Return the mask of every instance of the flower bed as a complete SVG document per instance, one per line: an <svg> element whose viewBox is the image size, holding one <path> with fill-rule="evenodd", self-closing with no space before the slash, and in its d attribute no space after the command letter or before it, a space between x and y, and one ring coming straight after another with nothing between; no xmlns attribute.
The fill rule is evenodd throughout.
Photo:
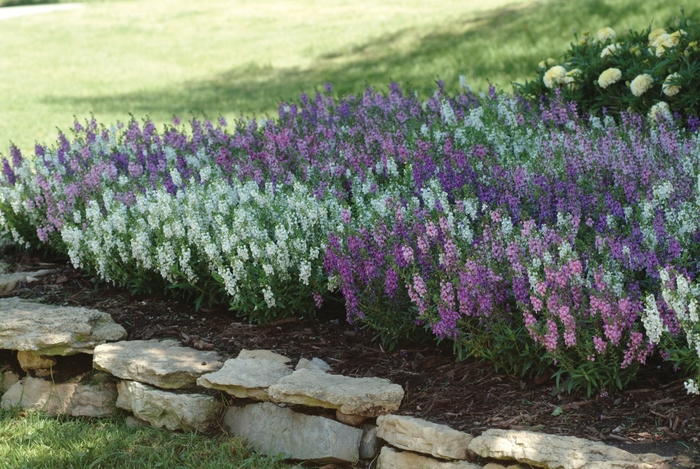
<svg viewBox="0 0 700 469"><path fill-rule="evenodd" d="M280 106L278 119L241 121L229 132L224 121L215 124L193 120L189 130L177 123L159 133L149 121L101 129L94 121L75 125L73 138L62 136L54 147L37 146L34 158L24 158L16 148L4 162L0 194L2 231L20 246L48 247L67 254L73 263L115 283L140 291L161 284L193 293L199 302L224 302L251 320L265 321L291 314L311 315L335 291L342 293L349 320L374 329L386 344L430 338L453 341L458 357L476 356L492 360L499 369L516 374L540 373L554 365L559 384L592 392L623 387L656 350L690 376L698 374L697 279L700 242L698 136L665 119L650 122L636 115L622 113L619 121L580 116L574 104L556 101L536 109L523 99L491 92L478 98L467 91L452 97L441 88L425 103L393 84L388 95L368 89L364 95L333 99L331 91Z"/></svg>

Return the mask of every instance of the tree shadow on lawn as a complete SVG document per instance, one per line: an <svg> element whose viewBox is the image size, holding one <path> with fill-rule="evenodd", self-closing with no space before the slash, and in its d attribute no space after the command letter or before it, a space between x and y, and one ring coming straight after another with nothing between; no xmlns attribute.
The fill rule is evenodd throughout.
<svg viewBox="0 0 700 469"><path fill-rule="evenodd" d="M509 92L511 80L518 82L534 77L537 64L553 50L563 53L569 41L574 41L571 25L582 28L623 23L640 12L621 5L612 6L601 0L584 3L559 0L547 3L537 3L506 7L474 17L457 19L426 35L423 30L411 28L318 58L309 68L276 68L252 63L205 80L185 82L180 85L160 90L127 93L108 96L100 95L85 97L46 97L44 103L77 109L87 109L95 113L131 113L135 115L174 115L203 114L210 117L233 112L245 115L275 115L280 102L297 100L301 92L311 93L328 82L333 84L334 92L343 95L361 93L368 84L384 91L392 80L418 93L423 98L433 94L437 78L443 79L448 90L457 90L460 74L477 90L485 90L490 82ZM688 17L697 17L697 11L690 11ZM584 20L591 24L576 24Z"/></svg>

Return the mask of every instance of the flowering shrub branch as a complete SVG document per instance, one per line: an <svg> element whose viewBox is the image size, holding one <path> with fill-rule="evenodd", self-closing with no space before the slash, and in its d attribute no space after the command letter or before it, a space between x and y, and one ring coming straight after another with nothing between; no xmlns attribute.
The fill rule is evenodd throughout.
<svg viewBox="0 0 700 469"><path fill-rule="evenodd" d="M675 112L689 119L688 125L697 129L697 110L700 103L700 81L697 76L700 71L700 25L686 18L681 10L682 16L667 28L647 29L640 32L630 31L626 38L619 38L615 31L608 27L600 29L593 37L587 31L565 52L561 61L550 59L540 62L537 79L515 86L519 93L536 100L542 96L553 98L558 92L566 101L575 101L583 112L597 113L603 111L615 115L630 111L649 115L656 120L661 116L667 120Z"/></svg>

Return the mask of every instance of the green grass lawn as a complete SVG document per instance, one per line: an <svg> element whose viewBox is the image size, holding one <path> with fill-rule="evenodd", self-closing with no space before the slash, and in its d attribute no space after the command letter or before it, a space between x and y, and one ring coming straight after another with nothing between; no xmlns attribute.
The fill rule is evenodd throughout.
<svg viewBox="0 0 700 469"><path fill-rule="evenodd" d="M66 418L49 418L36 413L20 414L15 411L0 411L0 469L27 469L120 468L179 468L216 469L228 468L247 469L279 469L290 467L279 461L254 454L247 449L241 440L220 435L212 436L189 433L175 433L150 427L128 428L122 415L108 419Z"/></svg>
<svg viewBox="0 0 700 469"><path fill-rule="evenodd" d="M148 116L158 123L169 122L173 116L231 117L274 114L280 100L296 99L301 91L312 91L330 80L338 93L360 92L367 83L384 89L392 80L410 84L424 96L433 93L435 79L442 78L453 89L463 74L474 89L483 90L492 82L509 92L511 81L521 82L531 76L541 58L560 55L572 39L572 29L593 31L608 24L622 33L626 28L642 29L652 20L659 26L677 14L680 0L608 1L456 0L426 2L419 0L301 0L297 1L267 0L114 0L86 3L85 8L0 21L0 153L6 154L10 140L27 152L36 141L47 142L54 140L58 128L68 129L76 115L81 121L93 113L101 123Z"/></svg>

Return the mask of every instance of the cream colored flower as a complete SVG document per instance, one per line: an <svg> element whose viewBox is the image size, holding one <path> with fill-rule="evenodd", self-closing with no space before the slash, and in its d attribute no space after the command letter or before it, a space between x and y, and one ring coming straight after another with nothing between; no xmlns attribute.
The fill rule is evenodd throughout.
<svg viewBox="0 0 700 469"><path fill-rule="evenodd" d="M556 60L552 58L548 58L545 60L540 61L538 65L540 69L546 69L556 64Z"/></svg>
<svg viewBox="0 0 700 469"><path fill-rule="evenodd" d="M579 84L576 84L576 78L580 75L581 71L580 69L573 69L567 72L565 77L563 78L563 82L568 88L573 89L577 89Z"/></svg>
<svg viewBox="0 0 700 469"><path fill-rule="evenodd" d="M671 39L674 43L674 45L677 45L681 36L685 36L688 33L683 30L679 30L675 32L670 34Z"/></svg>
<svg viewBox="0 0 700 469"><path fill-rule="evenodd" d="M654 41L660 36L667 33L665 29L661 28L659 28L650 32L648 36L648 39L650 43Z"/></svg>
<svg viewBox="0 0 700 469"><path fill-rule="evenodd" d="M668 76L664 82L662 86L662 92L670 97L674 96L680 92L681 87L678 83L680 76L678 73L673 73Z"/></svg>
<svg viewBox="0 0 700 469"><path fill-rule="evenodd" d="M641 74L634 78L630 85L630 88L634 96L639 97L643 94L650 89L653 84L654 80L650 75L646 74Z"/></svg>
<svg viewBox="0 0 700 469"><path fill-rule="evenodd" d="M610 39L611 40L616 38L616 33L612 28L608 27L603 27L605 28L602 28L596 32L596 39L600 42L605 42L605 41Z"/></svg>
<svg viewBox="0 0 700 469"><path fill-rule="evenodd" d="M562 84L566 75L566 69L562 66L558 65L551 68L544 74L543 81L547 88L552 89Z"/></svg>
<svg viewBox="0 0 700 469"><path fill-rule="evenodd" d="M659 122L660 119L671 120L672 116L669 106L666 102L661 101L651 107L649 113L649 118L654 121Z"/></svg>
<svg viewBox="0 0 700 469"><path fill-rule="evenodd" d="M600 58L603 59L611 55L613 55L617 53L622 48L617 44L610 44L607 46L601 51Z"/></svg>
<svg viewBox="0 0 700 469"><path fill-rule="evenodd" d="M679 36L675 32L673 35L664 33L660 35L651 42L652 49L655 49L655 56L660 57L664 54L665 50L673 47L677 45L679 40Z"/></svg>
<svg viewBox="0 0 700 469"><path fill-rule="evenodd" d="M598 81L599 86L604 89L613 84L617 82L622 78L622 74L620 70L616 68L609 68L600 74Z"/></svg>

